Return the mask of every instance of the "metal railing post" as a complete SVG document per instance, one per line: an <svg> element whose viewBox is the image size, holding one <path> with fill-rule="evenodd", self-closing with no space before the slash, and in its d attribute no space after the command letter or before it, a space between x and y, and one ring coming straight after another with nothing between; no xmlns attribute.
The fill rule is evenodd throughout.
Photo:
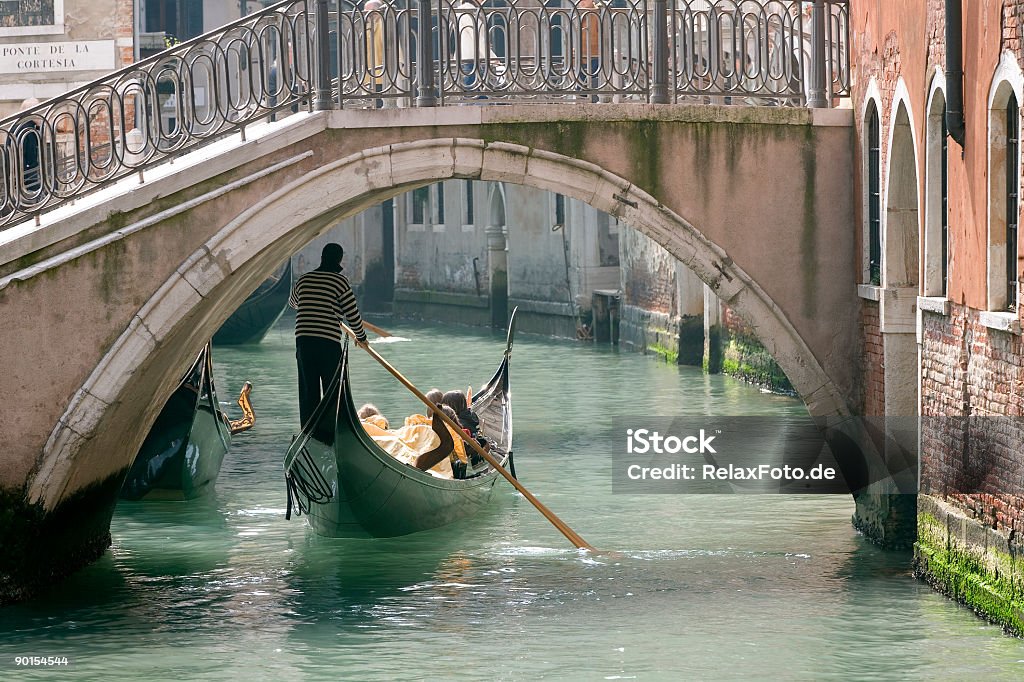
<svg viewBox="0 0 1024 682"><path fill-rule="evenodd" d="M813 108L824 108L828 106L828 100L826 96L826 59L825 0L814 0L811 13L811 40L812 48L807 106Z"/></svg>
<svg viewBox="0 0 1024 682"><path fill-rule="evenodd" d="M430 0L418 0L417 15L418 26L417 47L417 92L415 100L415 107L432 107L436 106L434 74L433 41ZM439 14L439 28L441 19Z"/></svg>
<svg viewBox="0 0 1024 682"><path fill-rule="evenodd" d="M334 108L329 64L330 54L328 0L315 0L316 46L316 61L317 67L315 83L314 110L319 111L330 110Z"/></svg>
<svg viewBox="0 0 1024 682"><path fill-rule="evenodd" d="M667 0L653 0L653 27L654 35L652 55L652 83L650 99L651 103L664 104L669 102L668 93L668 61L669 57L668 44L668 17Z"/></svg>

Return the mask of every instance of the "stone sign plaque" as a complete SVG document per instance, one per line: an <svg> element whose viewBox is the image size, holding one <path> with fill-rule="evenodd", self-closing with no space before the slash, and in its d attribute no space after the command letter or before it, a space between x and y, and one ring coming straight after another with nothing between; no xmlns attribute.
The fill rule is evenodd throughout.
<svg viewBox="0 0 1024 682"><path fill-rule="evenodd" d="M33 43L0 43L0 74L25 74L47 72L94 70L111 71L115 69L115 42L111 39L97 41L80 41Z"/></svg>
<svg viewBox="0 0 1024 682"><path fill-rule="evenodd" d="M64 33L64 15L63 0L0 0L0 36L54 34Z"/></svg>

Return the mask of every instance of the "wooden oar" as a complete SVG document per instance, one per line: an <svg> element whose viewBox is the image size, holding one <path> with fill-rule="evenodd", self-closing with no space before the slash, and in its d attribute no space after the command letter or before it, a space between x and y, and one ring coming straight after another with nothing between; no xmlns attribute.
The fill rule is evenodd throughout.
<svg viewBox="0 0 1024 682"><path fill-rule="evenodd" d="M574 531L533 495L488 452L474 439L468 436L465 431L432 402L414 385L369 345L360 346L365 350L429 408L435 414L507 480L527 499L577 548L594 551L593 547Z"/></svg>
<svg viewBox="0 0 1024 682"><path fill-rule="evenodd" d="M392 336L392 334L368 322L364 319L362 322L364 328L383 338L387 338Z"/></svg>

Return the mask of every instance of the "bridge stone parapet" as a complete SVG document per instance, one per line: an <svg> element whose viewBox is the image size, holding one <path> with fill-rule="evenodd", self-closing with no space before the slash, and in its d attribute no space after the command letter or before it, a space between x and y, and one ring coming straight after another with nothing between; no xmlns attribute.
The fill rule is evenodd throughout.
<svg viewBox="0 0 1024 682"><path fill-rule="evenodd" d="M220 141L148 173L142 185L133 177L42 217L41 226L24 225L0 234L0 306L21 324L0 328L0 349L6 360L0 388L9 399L0 416L5 445L0 454L0 487L5 505L33 521L0 530L0 540L50 532L72 507L84 530L61 550L44 558L58 572L70 570L104 546L117 485L187 361L241 302L282 261L339 220L404 191L450 177L523 184L568 195L620 218L658 243L705 282L748 323L782 367L815 416L848 415L860 401L856 346L858 312L852 218L852 116L845 110L584 104L325 112L293 116L281 123L248 129L246 138ZM25 556L17 565L0 565L0 574L26 576L42 558Z"/></svg>

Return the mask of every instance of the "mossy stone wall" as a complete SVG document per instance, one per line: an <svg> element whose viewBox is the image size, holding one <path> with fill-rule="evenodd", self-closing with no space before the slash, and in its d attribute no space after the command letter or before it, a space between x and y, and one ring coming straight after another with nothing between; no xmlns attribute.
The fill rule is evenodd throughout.
<svg viewBox="0 0 1024 682"><path fill-rule="evenodd" d="M985 526L978 521L967 517L953 507L934 497L918 495L918 538L914 548L914 571L916 576L926 581L938 590L971 608L982 617L1002 626L1011 634L1024 637L1024 555L1020 546L1009 534Z"/></svg>

